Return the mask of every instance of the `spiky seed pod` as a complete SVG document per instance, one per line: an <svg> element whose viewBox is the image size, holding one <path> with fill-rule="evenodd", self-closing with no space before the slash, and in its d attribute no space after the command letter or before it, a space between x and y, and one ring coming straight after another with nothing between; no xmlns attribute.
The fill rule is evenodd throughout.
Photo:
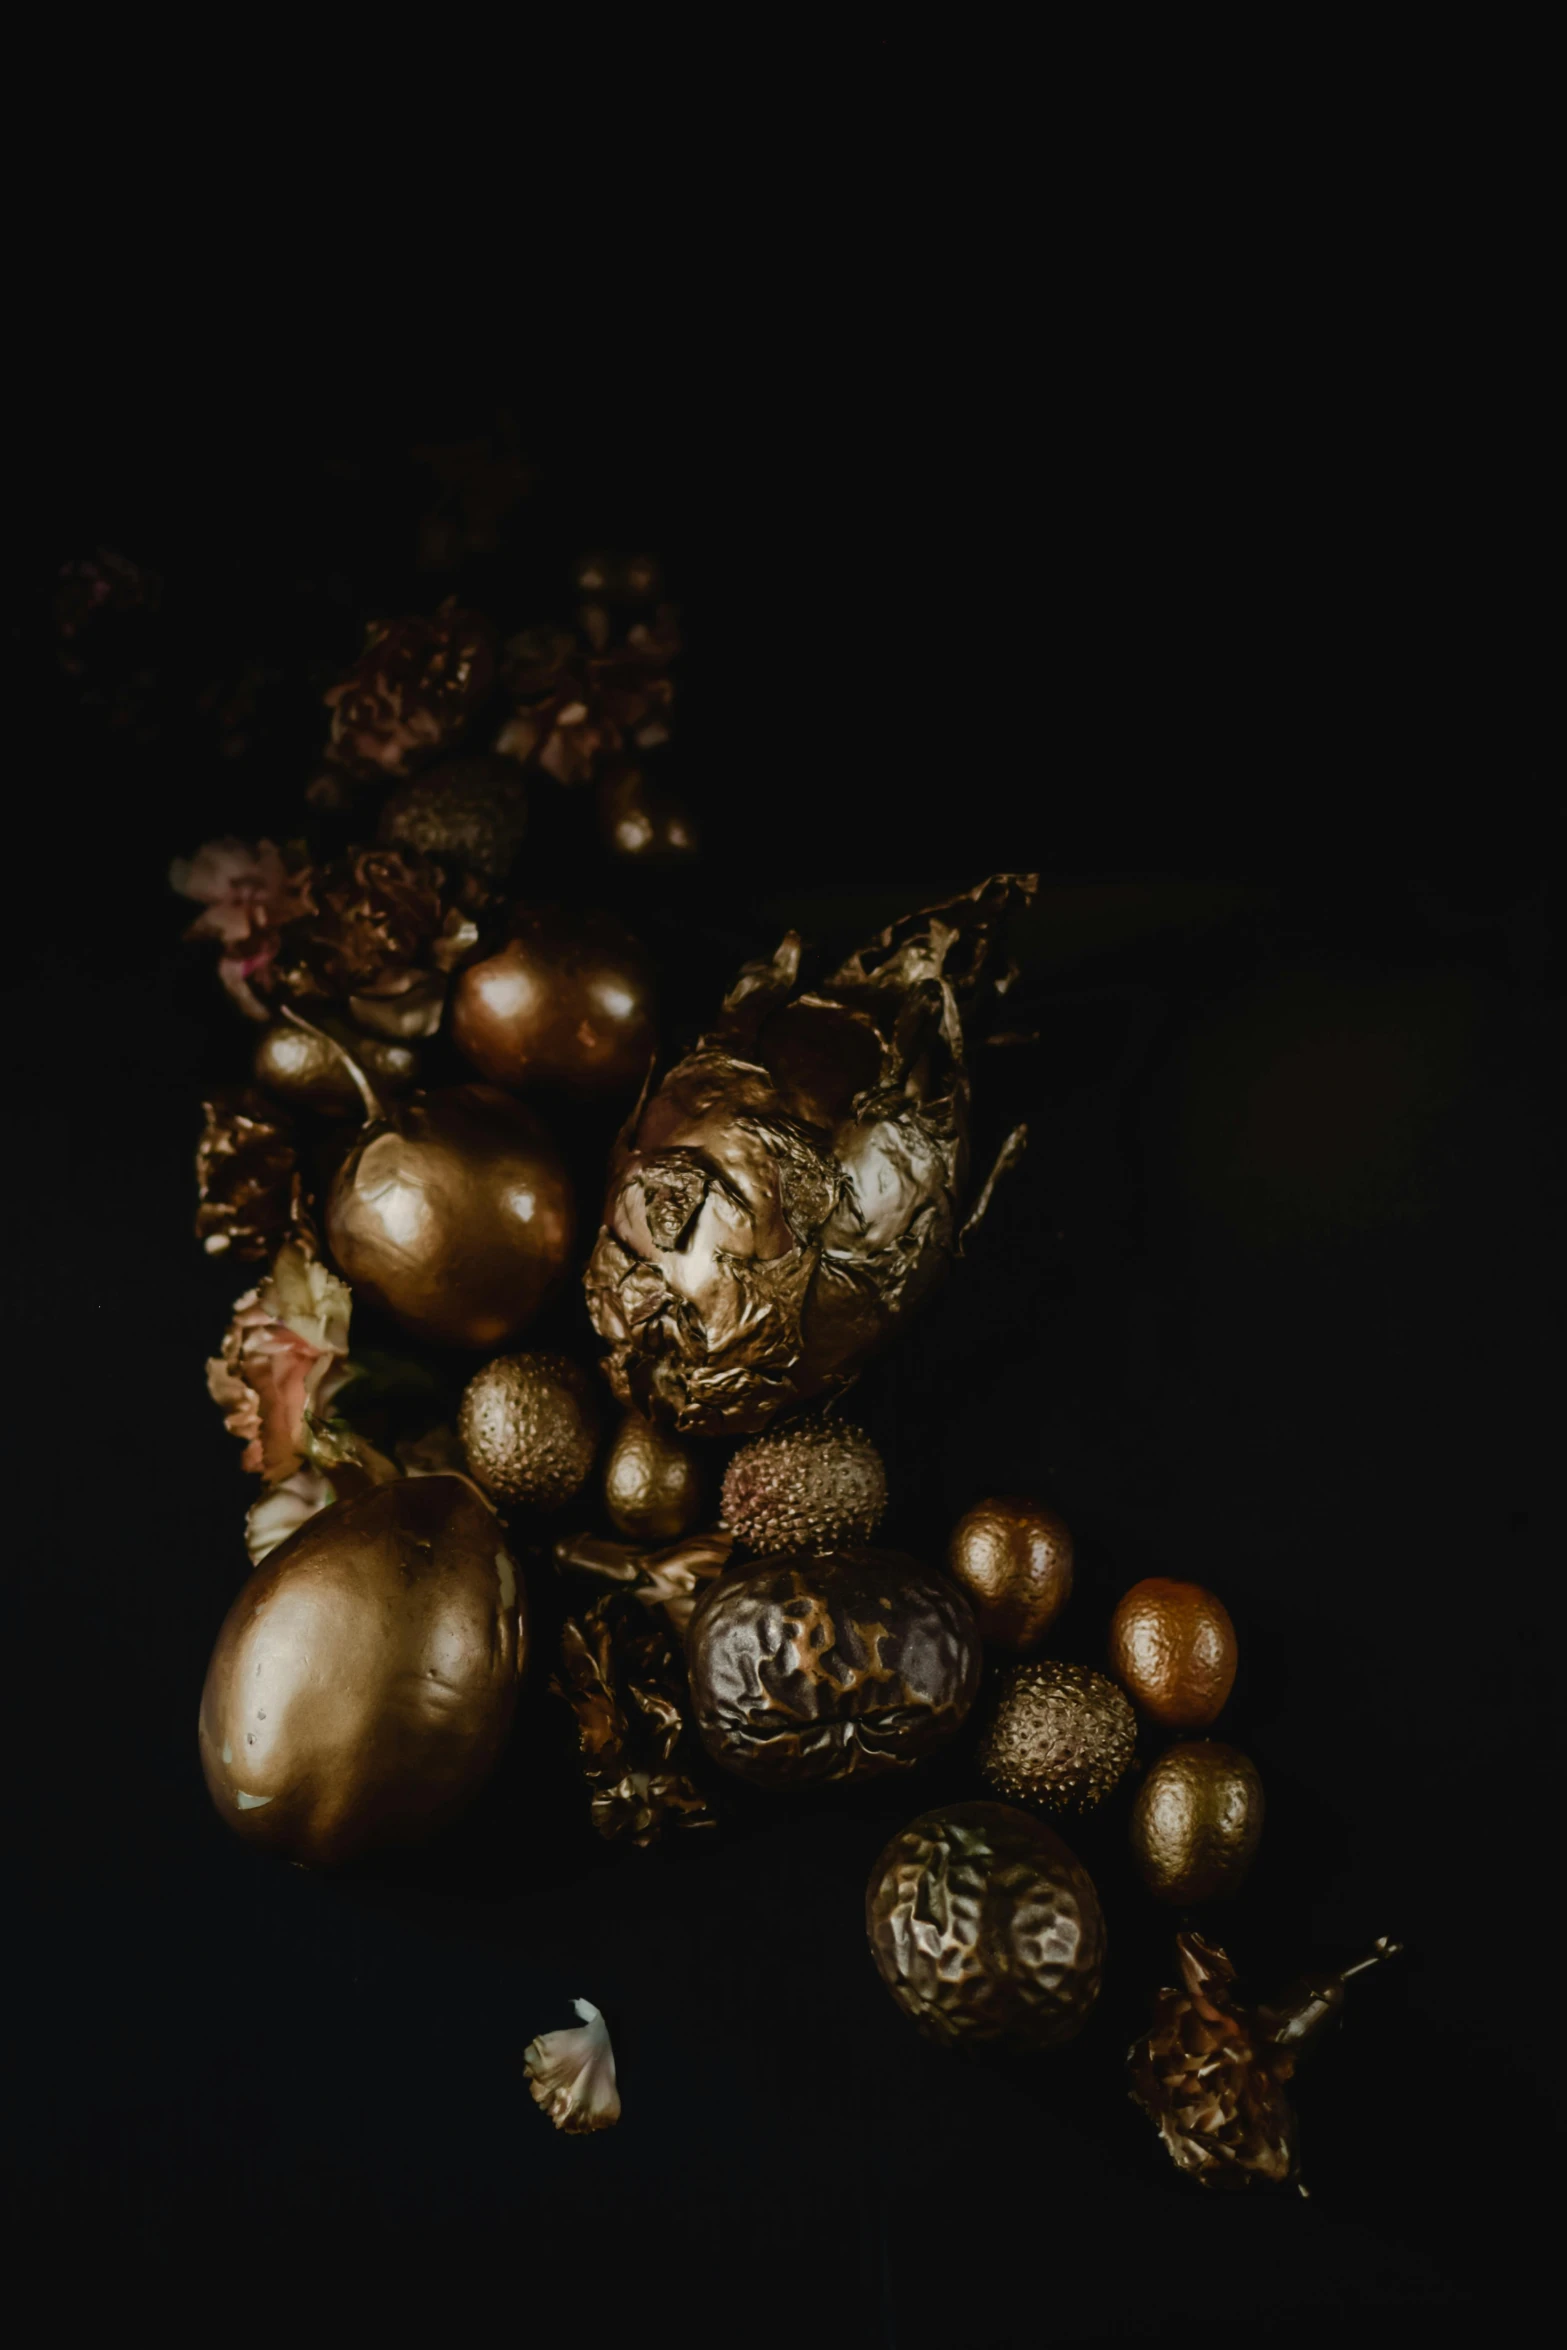
<svg viewBox="0 0 1567 2350"><path fill-rule="evenodd" d="M1088 1811L1097 1805L1119 1781L1132 1761L1136 1737L1135 1715L1123 1693L1105 1677L1083 1666L1054 1660L1043 1660L1015 1666L1003 1679L999 1699L979 1754L980 1771L994 1788L1013 1799L1055 1811Z"/></svg>
<svg viewBox="0 0 1567 2350"><path fill-rule="evenodd" d="M771 1433L743 1446L728 1466L722 1493L722 1522L750 1549L760 1554L831 1548L870 1539L888 1504L885 1470L879 1453L861 1428L830 1421L813 1421Z"/></svg>
<svg viewBox="0 0 1567 2350"><path fill-rule="evenodd" d="M511 869L527 828L527 788L513 762L494 756L449 761L398 786L384 803L379 820L379 836L383 846L405 850L474 872L493 882L503 880Z"/></svg>
<svg viewBox="0 0 1567 2350"><path fill-rule="evenodd" d="M596 1394L587 1375L566 1357L544 1353L521 1353L497 1357L477 1373L464 1392L457 1427L472 1476L488 1492L500 1500L553 1510L577 1494L591 1472L599 1434Z"/></svg>

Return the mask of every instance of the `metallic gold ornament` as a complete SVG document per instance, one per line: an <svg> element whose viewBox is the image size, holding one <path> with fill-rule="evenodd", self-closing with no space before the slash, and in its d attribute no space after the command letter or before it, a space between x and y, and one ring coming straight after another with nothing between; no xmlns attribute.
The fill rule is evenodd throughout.
<svg viewBox="0 0 1567 2350"><path fill-rule="evenodd" d="M872 1870L866 1904L867 1929L875 1963L897 2003L926 2035L950 2046L1045 2050L1061 2046L1078 2032L1098 1996L1106 1938L1094 1883L1063 1841L1045 1823L1003 1804L970 1801L927 1812L891 1840Z"/></svg>
<svg viewBox="0 0 1567 2350"><path fill-rule="evenodd" d="M256 1085L292 1104L303 1105L327 1115L352 1115L361 1110L361 1094L343 1058L345 1050L353 1055L380 1094L398 1093L413 1085L418 1073L418 1053L407 1043L323 1027L302 1027L291 1020L268 1025L258 1041L252 1065Z"/></svg>
<svg viewBox="0 0 1567 2350"><path fill-rule="evenodd" d="M1151 2030L1128 2053L1132 2098L1149 2114L1174 2164L1208 2188L1232 2189L1299 2182L1298 2124L1285 2087L1303 2050L1343 2011L1346 1980L1399 1954L1402 1945L1383 1937L1365 1958L1342 1970L1308 1975L1272 2004L1249 2009L1234 1997L1234 1967L1223 1950L1190 1931L1177 1934L1176 1947L1183 1988L1166 1987L1157 1994Z"/></svg>
<svg viewBox="0 0 1567 2350"><path fill-rule="evenodd" d="M1151 1577L1135 1585L1118 1603L1111 1625L1109 1647L1110 1667L1137 1703L1155 1721L1169 1729L1201 1729L1214 1722L1229 1697L1237 1669L1238 1651L1233 1625L1223 1604L1213 1593L1196 1584Z"/></svg>
<svg viewBox="0 0 1567 2350"><path fill-rule="evenodd" d="M492 882L503 881L513 866L527 828L527 787L513 761L491 755L448 761L397 786L382 805L378 829L380 843L466 869Z"/></svg>
<svg viewBox="0 0 1567 2350"><path fill-rule="evenodd" d="M1038 1645L1064 1606L1072 1589L1074 1554L1070 1531L1058 1514L1025 1497L1001 1497L982 1500L965 1513L952 1534L948 1560L950 1572L968 1597L985 1640L1020 1653Z"/></svg>
<svg viewBox="0 0 1567 2350"><path fill-rule="evenodd" d="M308 1227L309 1220L288 1119L252 1089L216 1091L203 1105L205 1126L196 1153L198 1204L194 1230L206 1253L252 1260L271 1255L284 1237Z"/></svg>
<svg viewBox="0 0 1567 2350"><path fill-rule="evenodd" d="M870 1539L886 1510L887 1496L885 1469L879 1453L862 1429L837 1421L811 1420L770 1432L739 1449L725 1474L722 1497L722 1520L748 1548L762 1554L829 1549Z"/></svg>
<svg viewBox="0 0 1567 2350"><path fill-rule="evenodd" d="M1121 1779L1134 1757L1136 1721L1126 1697L1105 1677L1079 1665L1050 1660L1015 1665L1005 1676L978 1758L981 1773L1000 1795L1051 1810L1084 1812L1096 1806Z"/></svg>
<svg viewBox="0 0 1567 2350"><path fill-rule="evenodd" d="M576 913L554 906L526 905L513 909L511 936L496 953L467 967L453 983L451 1033L461 1053L483 1076L501 1085L548 1084L586 1095L629 1093L645 1081L655 1047L652 970L644 951L624 926L605 913Z"/></svg>
<svg viewBox="0 0 1567 2350"><path fill-rule="evenodd" d="M360 1089L370 1116L334 1178L326 1209L327 1241L351 1286L417 1334L438 1344L493 1349L522 1333L565 1267L574 1228L574 1204L566 1170L543 1125L515 1099L491 1086L465 1085L416 1096L391 1112L384 1109L360 1073Z"/></svg>
<svg viewBox="0 0 1567 2350"><path fill-rule="evenodd" d="M730 1559L734 1538L723 1531L686 1535L658 1548L615 1542L580 1533L562 1538L554 1544L554 1561L561 1570L578 1572L632 1592L647 1608L659 1607L682 1640L699 1600Z"/></svg>
<svg viewBox="0 0 1567 2350"><path fill-rule="evenodd" d="M898 1552L866 1549L791 1557L720 1577L697 1608L686 1639L696 1726L709 1753L726 1768L765 1787L873 1775L908 1767L959 1727L978 1689L981 1656L977 1632L961 1594Z"/></svg>
<svg viewBox="0 0 1567 2350"><path fill-rule="evenodd" d="M398 1480L318 1513L265 1558L232 1606L215 1645L201 1704L200 1751L207 1783L221 1817L240 1836L312 1865L336 1865L371 1849L418 1840L463 1806L489 1773L508 1734L525 1647L525 1613L520 1580L496 1517L465 1478L434 1476Z"/></svg>
<svg viewBox="0 0 1567 2350"><path fill-rule="evenodd" d="M560 1507L579 1491L591 1473L598 1442L600 1423L596 1386L579 1366L559 1354L521 1353L500 1356L477 1372L464 1391L457 1426L470 1473L487 1492L503 1502L548 1510Z"/></svg>
<svg viewBox="0 0 1567 2350"><path fill-rule="evenodd" d="M639 765L624 761L614 764L597 786L597 817L600 839L613 856L645 864L674 862L695 855L700 845L696 826L684 802L666 786L649 778Z"/></svg>
<svg viewBox="0 0 1567 2350"><path fill-rule="evenodd" d="M1133 1856L1149 1890L1160 1900L1185 1904L1226 1896L1236 1891L1251 1864L1261 1836L1265 1807L1261 1779L1252 1761L1237 1749L1206 1739L1171 1746L1154 1762L1137 1793L1130 1826Z"/></svg>
<svg viewBox="0 0 1567 2350"><path fill-rule="evenodd" d="M622 1417L606 1466L604 1484L605 1506L618 1531L635 1541L653 1543L673 1541L694 1526L701 1511L703 1481L700 1466L688 1448L632 1411Z"/></svg>
<svg viewBox="0 0 1567 2350"><path fill-rule="evenodd" d="M633 1114L612 1158L603 1225L585 1277L590 1314L610 1350L606 1372L617 1398L692 1434L755 1433L803 1400L840 1391L932 1288L957 1247L967 1166L968 1092L962 1018L992 978L1006 910L1034 889L1033 877L998 877L946 905L896 923L809 993L798 992L801 940L791 932L770 963L747 966L726 998L718 1024Z"/></svg>
<svg viewBox="0 0 1567 2350"><path fill-rule="evenodd" d="M576 1718L581 1769L589 1790L592 1822L601 1838L648 1846L670 1831L710 1828L717 1823L710 1799L698 1781L699 1753L692 1735L689 1691L679 1636L641 1588L612 1589L563 1625L559 1661L549 1687L569 1704Z"/></svg>

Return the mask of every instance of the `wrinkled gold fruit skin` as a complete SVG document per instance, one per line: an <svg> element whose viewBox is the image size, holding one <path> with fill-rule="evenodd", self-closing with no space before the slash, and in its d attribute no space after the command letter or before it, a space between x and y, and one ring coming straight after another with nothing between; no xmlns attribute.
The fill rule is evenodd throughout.
<svg viewBox="0 0 1567 2350"><path fill-rule="evenodd" d="M1215 1721L1229 1697L1237 1671L1238 1647L1232 1621L1218 1596L1196 1584L1150 1577L1131 1588L1117 1605L1110 1629L1109 1654L1111 1669L1144 1712L1166 1729L1201 1729Z"/></svg>
<svg viewBox="0 0 1567 2350"><path fill-rule="evenodd" d="M338 1268L353 1288L418 1335L436 1343L476 1349L501 1347L524 1330L565 1268L574 1232L574 1205L567 1171L543 1126L527 1109L494 1087L469 1084L415 1099L395 1120L367 1126L335 1177L326 1210L327 1238Z"/></svg>
<svg viewBox="0 0 1567 2350"><path fill-rule="evenodd" d="M895 2001L926 2035L951 2047L1058 2048L1078 2033L1099 1994L1105 1945L1103 1917L1094 1884L1065 1843L1045 1823L1003 1804L970 1801L927 1812L891 1840L872 1870L866 1901L866 1922L873 1958Z"/></svg>
<svg viewBox="0 0 1567 2350"><path fill-rule="evenodd" d="M522 1586L498 1522L464 1479L442 1475L397 1481L323 1511L269 1555L239 1594L217 1638L200 1704L199 1739L203 1771L219 1815L237 1835L301 1863L330 1868L371 1850L418 1841L463 1807L486 1778L502 1749L511 1721L527 1641Z"/></svg>
<svg viewBox="0 0 1567 2350"><path fill-rule="evenodd" d="M540 1082L588 1097L635 1092L647 1075L655 1047L652 969L644 950L623 926L606 914L525 905L512 910L512 936L495 954L462 970L452 990L451 1032L460 1052L486 1079L508 1087Z"/></svg>
<svg viewBox="0 0 1567 2350"><path fill-rule="evenodd" d="M1081 1666L1049 1659L1016 1665L1004 1676L994 1711L978 1755L980 1773L1003 1797L1053 1810L1088 1811L1116 1786L1133 1760L1137 1722L1126 1697L1108 1678Z"/></svg>
<svg viewBox="0 0 1567 2350"><path fill-rule="evenodd" d="M803 1554L720 1575L697 1608L687 1631L687 1658L696 1727L708 1752L721 1766L759 1785L776 1787L871 1776L909 1767L961 1725L978 1690L982 1649L962 1595L900 1552L847 1548L829 1555Z"/></svg>
<svg viewBox="0 0 1567 2350"><path fill-rule="evenodd" d="M252 1065L255 1081L276 1097L332 1115L362 1115L361 1096L343 1061L326 1037L285 1022L267 1027L258 1042ZM418 1065L417 1053L406 1043L366 1036L355 1038L351 1049L373 1084L384 1093L404 1090L416 1080Z"/></svg>
<svg viewBox="0 0 1567 2350"><path fill-rule="evenodd" d="M1139 1789L1132 1815L1130 1837L1134 1859L1149 1891L1160 1900L1183 1905L1228 1896L1238 1889L1252 1862L1261 1837L1265 1806L1261 1779L1253 1762L1238 1750L1216 1741L1200 1740L1173 1745L1155 1761Z"/></svg>
<svg viewBox="0 0 1567 2350"><path fill-rule="evenodd" d="M558 1354L525 1353L500 1356L477 1372L464 1391L457 1426L470 1472L482 1487L499 1500L549 1510L561 1506L579 1492L592 1471L600 1430L596 1386L579 1366Z"/></svg>
<svg viewBox="0 0 1567 2350"><path fill-rule="evenodd" d="M703 1481L699 1464L687 1447L631 1410L623 1416L605 1469L604 1495L607 1512L619 1531L633 1541L672 1542L694 1526L702 1509Z"/></svg>
<svg viewBox="0 0 1567 2350"><path fill-rule="evenodd" d="M1074 1555L1071 1531L1057 1514L1027 1498L1011 1496L982 1499L961 1517L949 1543L949 1570L968 1598L986 1641L1020 1653L1037 1646L1063 1608L1072 1590Z"/></svg>

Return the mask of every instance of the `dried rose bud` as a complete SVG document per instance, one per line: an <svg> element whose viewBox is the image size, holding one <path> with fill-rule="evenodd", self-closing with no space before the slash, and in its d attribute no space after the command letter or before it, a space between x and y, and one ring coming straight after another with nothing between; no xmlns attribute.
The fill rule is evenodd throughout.
<svg viewBox="0 0 1567 2350"><path fill-rule="evenodd" d="M493 635L488 622L447 599L433 618L412 617L374 625L350 674L323 697L331 711L330 756L350 772L398 778L453 744L493 686L495 671Z"/></svg>
<svg viewBox="0 0 1567 2350"><path fill-rule="evenodd" d="M570 1705L577 1721L580 1766L589 1789L592 1823L600 1837L648 1846L669 1829L708 1828L715 1824L712 1806L693 1775L697 1752L689 1714L689 1690L682 1647L668 1624L633 1589L613 1590L563 1626L559 1664L549 1686Z"/></svg>
<svg viewBox="0 0 1567 2350"><path fill-rule="evenodd" d="M206 1252L256 1260L265 1256L290 1232L308 1225L292 1134L287 1119L255 1089L215 1093L203 1106L205 1126L196 1151L198 1203L194 1229Z"/></svg>
<svg viewBox="0 0 1567 2350"><path fill-rule="evenodd" d="M606 613L601 621L586 613L583 633L528 631L508 644L501 677L515 707L494 746L503 755L536 765L562 784L581 784L593 779L606 759L629 748L646 750L666 739L674 686L668 668L681 648L674 613L662 606L652 623L637 623L617 643Z"/></svg>
<svg viewBox="0 0 1567 2350"><path fill-rule="evenodd" d="M613 2125L622 2114L613 2051L602 2013L588 2001L579 1997L572 2002L582 2028L566 2028L534 2037L524 2052L531 2095L561 2131L583 2134Z"/></svg>
<svg viewBox="0 0 1567 2350"><path fill-rule="evenodd" d="M312 908L288 925L279 947L276 979L292 997L345 1000L360 1026L405 1040L431 1034L439 1024L447 975L478 940L478 930L471 911L472 884L449 885L444 869L425 858L389 849L353 848L314 875Z"/></svg>

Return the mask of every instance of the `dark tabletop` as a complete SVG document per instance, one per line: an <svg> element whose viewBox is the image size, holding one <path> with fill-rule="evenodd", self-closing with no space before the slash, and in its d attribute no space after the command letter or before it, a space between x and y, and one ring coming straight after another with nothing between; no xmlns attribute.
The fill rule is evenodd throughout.
<svg viewBox="0 0 1567 2350"><path fill-rule="evenodd" d="M1238 493L1194 559L1196 500L1154 505L1123 475L1099 531L1078 512L1067 565L983 445L918 480L914 455L606 434L540 444L520 403L371 422L334 414L266 443L256 411L51 449L12 625L45 704L10 881L7 1319L13 1373L12 1700L26 1727L11 1785L17 2182L12 2198L59 2305L111 2290L150 2310L325 2308L462 2327L499 2308L518 2339L987 2346L1425 2327L1521 2291L1543 2215L1555 1950L1544 1929L1560 1841L1545 1834L1559 1545L1547 1497L1552 1073L1560 1053L1545 872L1505 817L1540 779L1501 713L1485 768L1405 607L1357 734L1379 592L1352 550L1329 617L1324 578L1264 549ZM1236 1619L1242 1672L1223 1731L1258 1761L1270 1806L1261 1856L1221 1935L1259 1992L1394 1934L1406 1957L1353 1988L1344 2028L1298 2083L1310 2198L1209 2199L1175 2174L1125 2090L1123 2055L1171 1970L1173 1918L1143 1896L1124 1853L1128 1791L1068 1836L1102 1888L1111 1948L1103 1999L1078 2043L1039 2067L967 2064L919 2041L875 1977L861 1922L866 1873L891 1831L943 1794L978 1790L965 1748L865 1792L740 1802L722 1842L647 1854L600 1846L588 1830L565 1718L536 1681L498 1780L438 1849L332 1879L278 1866L224 1834L197 1768L194 1713L208 1647L244 1571L244 1481L201 1377L242 1276L202 1259L189 1233L201 1088L233 1073L243 1042L164 882L168 859L219 833L286 830L319 738L318 695L372 615L462 592L511 622L560 606L568 558L597 542L661 548L688 633L676 758L709 840L694 877L617 873L542 818L529 886L621 906L657 949L676 1041L789 925L832 947L994 870L1039 870L1040 899L1019 930L1017 1016L1039 1039L978 1057L978 1159L1024 1117L1030 1149L943 1292L855 1399L890 1468L889 1539L935 1560L957 1514L997 1489L1047 1496L1078 1534L1079 1582L1052 1651L1095 1664L1118 1592L1150 1573L1211 1584ZM161 614L94 702L51 671L50 566L102 542L161 572ZM521 2050L584 1994L611 2022L625 2118L592 2140L557 2136L527 2097ZM476 546L428 449L488 439L504 519ZM1468 831L1419 811L1465 772ZM575 1288L548 1328L591 1353ZM577 2327L529 2328L552 2291L578 2303ZM577 1140L586 1215L603 1136ZM1423 715L1398 743L1396 680Z"/></svg>

